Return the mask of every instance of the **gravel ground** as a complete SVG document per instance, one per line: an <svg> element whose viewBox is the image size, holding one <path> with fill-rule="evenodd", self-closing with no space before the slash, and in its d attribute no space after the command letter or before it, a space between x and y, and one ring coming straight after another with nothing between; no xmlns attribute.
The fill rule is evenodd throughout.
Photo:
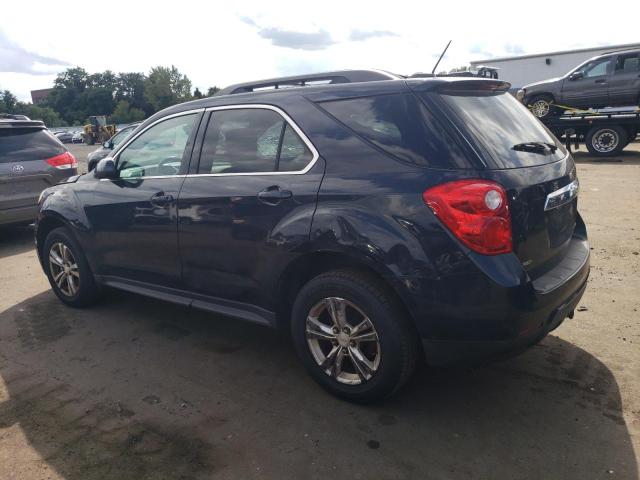
<svg viewBox="0 0 640 480"><path fill-rule="evenodd" d="M582 152L576 153L581 184L580 208L588 227L592 246L592 274L579 312L538 345L515 359L474 369L421 371L403 392L383 404L367 407L355 406L326 395L303 371L286 339L267 329L124 293L110 292L103 302L89 310L67 309L54 297L39 266L28 228L0 231L0 479L199 479L326 478L541 479L637 479L640 448L640 237L640 150L638 143L617 162L594 162ZM72 150L82 162L94 147L72 146Z"/></svg>

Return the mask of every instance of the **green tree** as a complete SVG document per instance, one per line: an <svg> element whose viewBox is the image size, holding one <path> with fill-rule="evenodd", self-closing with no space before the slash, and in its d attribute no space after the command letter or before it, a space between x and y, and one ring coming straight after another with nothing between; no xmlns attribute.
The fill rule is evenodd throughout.
<svg viewBox="0 0 640 480"><path fill-rule="evenodd" d="M159 66L152 68L144 84L144 92L145 98L153 108L157 111L178 103L191 99L191 81L174 66L170 68Z"/></svg>
<svg viewBox="0 0 640 480"><path fill-rule="evenodd" d="M201 91L196 87L196 88L193 93L193 97L198 99L203 98L203 95Z"/></svg>
<svg viewBox="0 0 640 480"><path fill-rule="evenodd" d="M131 123L143 120L145 117L145 113L140 109L130 106L129 102L125 100L120 100L117 104L111 116L111 121L118 124L125 123Z"/></svg>
<svg viewBox="0 0 640 480"><path fill-rule="evenodd" d="M0 112L5 113L14 113L14 111L18 102L17 97L8 90L3 90L5 91L0 92Z"/></svg>
<svg viewBox="0 0 640 480"><path fill-rule="evenodd" d="M44 122L47 127L54 127L65 126L67 125L54 110L49 107L43 107L27 103L19 102L16 104L15 113L23 114L34 120L40 120Z"/></svg>
<svg viewBox="0 0 640 480"><path fill-rule="evenodd" d="M81 93L87 86L89 76L84 68L78 67L70 68L63 72L58 74L54 82L54 87L71 89L75 89Z"/></svg>
<svg viewBox="0 0 640 480"><path fill-rule="evenodd" d="M146 77L143 73L133 72L129 72L127 73L119 73L117 79L117 86L115 96L115 101L126 100L131 106L131 107L143 110L149 115L154 114L153 108L146 100L144 94L144 86Z"/></svg>
<svg viewBox="0 0 640 480"><path fill-rule="evenodd" d="M209 97L212 96L216 94L220 91L220 88L219 88L215 86L208 88L207 95L205 96Z"/></svg>

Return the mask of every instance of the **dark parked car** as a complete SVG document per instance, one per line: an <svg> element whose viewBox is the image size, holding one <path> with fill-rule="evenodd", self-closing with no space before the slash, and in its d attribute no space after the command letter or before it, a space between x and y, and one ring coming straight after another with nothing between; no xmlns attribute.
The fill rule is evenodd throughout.
<svg viewBox="0 0 640 480"><path fill-rule="evenodd" d="M75 159L54 135L50 133L41 121L32 121L23 116L0 115L0 225L27 223L32 223L36 216L38 195L46 188L77 174L77 164Z"/></svg>
<svg viewBox="0 0 640 480"><path fill-rule="evenodd" d="M547 80L527 85L517 92L517 98L530 107L532 112L539 118L544 118L562 113L565 109L561 107L553 107L554 104L571 107L584 108L596 108L640 105L640 49L608 53L593 57L562 77Z"/></svg>
<svg viewBox="0 0 640 480"><path fill-rule="evenodd" d="M131 134L141 123L135 123L124 127L120 130L111 138L103 143L100 147L89 154L87 158L88 162L88 171L92 171L100 160L113 153L113 150Z"/></svg>
<svg viewBox="0 0 640 480"><path fill-rule="evenodd" d="M355 71L289 78L228 87L221 95L173 106L153 116L91 172L72 182L46 190L40 203L36 232L37 250L43 267L59 300L74 307L92 303L105 285L290 331L300 358L313 377L332 393L354 401L371 401L393 393L410 378L420 353L433 365L489 358L535 344L573 312L585 289L590 266L586 228L577 210L578 181L573 159L559 142L508 92L509 84L495 80L456 78L403 79L381 72ZM265 85L295 87L264 90Z"/></svg>
<svg viewBox="0 0 640 480"><path fill-rule="evenodd" d="M62 131L54 133L54 135L63 143L72 143L73 139L73 135L71 132Z"/></svg>

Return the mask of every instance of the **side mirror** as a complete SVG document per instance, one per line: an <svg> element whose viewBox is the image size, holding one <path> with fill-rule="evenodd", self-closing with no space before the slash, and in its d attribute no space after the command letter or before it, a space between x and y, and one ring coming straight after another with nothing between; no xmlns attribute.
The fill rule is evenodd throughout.
<svg viewBox="0 0 640 480"><path fill-rule="evenodd" d="M99 161L95 168L94 173L95 177L99 179L114 179L118 177L118 173L116 167L114 159L110 157L106 157Z"/></svg>
<svg viewBox="0 0 640 480"><path fill-rule="evenodd" d="M112 140L108 140L103 143L103 147L107 149L113 149L113 145L111 141Z"/></svg>
<svg viewBox="0 0 640 480"><path fill-rule="evenodd" d="M580 71L576 71L572 73L571 73L569 77L570 80L575 80L583 78L584 74Z"/></svg>

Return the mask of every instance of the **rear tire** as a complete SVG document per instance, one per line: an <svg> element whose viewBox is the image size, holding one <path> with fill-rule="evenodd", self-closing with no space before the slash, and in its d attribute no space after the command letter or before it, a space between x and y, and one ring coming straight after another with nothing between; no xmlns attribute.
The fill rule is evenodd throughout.
<svg viewBox="0 0 640 480"><path fill-rule="evenodd" d="M403 310L384 284L371 275L355 270L336 270L319 275L307 283L298 294L292 310L292 337L298 354L309 373L324 388L336 396L358 403L369 403L386 397L400 389L412 375L415 369L418 349L418 339Z"/></svg>
<svg viewBox="0 0 640 480"><path fill-rule="evenodd" d="M100 292L88 263L77 241L65 227L60 227L49 232L44 242L42 254L44 269L54 292L63 303L73 307L83 307L93 304L98 298Z"/></svg>
<svg viewBox="0 0 640 480"><path fill-rule="evenodd" d="M603 127L592 127L588 132L585 138L585 144L589 152L593 155L599 157L615 156L619 154L628 143L628 134L626 130L619 126L618 125Z"/></svg>

